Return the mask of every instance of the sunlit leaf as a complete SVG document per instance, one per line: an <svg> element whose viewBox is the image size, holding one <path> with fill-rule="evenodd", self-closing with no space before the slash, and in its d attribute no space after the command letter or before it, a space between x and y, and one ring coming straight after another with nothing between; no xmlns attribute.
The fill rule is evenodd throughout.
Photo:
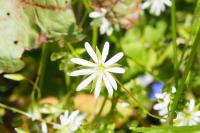
<svg viewBox="0 0 200 133"><path fill-rule="evenodd" d="M15 73L17 74L4 74L4 78L11 79L9 80L21 81L27 79L21 74Z"/></svg>

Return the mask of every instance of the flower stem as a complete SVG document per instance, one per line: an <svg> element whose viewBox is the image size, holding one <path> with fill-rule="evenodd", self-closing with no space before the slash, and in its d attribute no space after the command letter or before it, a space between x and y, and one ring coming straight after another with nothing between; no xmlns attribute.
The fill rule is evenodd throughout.
<svg viewBox="0 0 200 133"><path fill-rule="evenodd" d="M137 103L138 107L140 107L144 112L145 113L150 116L157 119L164 119L164 120L166 119L152 114L144 107L140 104L136 98L132 95L130 93L122 83L116 78L115 78L118 84L122 87L124 91L132 100L133 104Z"/></svg>
<svg viewBox="0 0 200 133"><path fill-rule="evenodd" d="M0 107L5 109L10 110L14 112L18 113L25 116L29 118L31 118L30 114L28 114L28 113L13 107L8 106L4 104L0 103ZM51 122L47 122L43 119L37 119L37 121L42 122L44 122L50 125L54 125L55 124Z"/></svg>
<svg viewBox="0 0 200 133"><path fill-rule="evenodd" d="M93 26L92 35L92 45L94 50L96 50L97 43L98 41L98 28L99 27Z"/></svg>
<svg viewBox="0 0 200 133"><path fill-rule="evenodd" d="M178 61L177 54L177 50L176 35L176 0L172 0L171 15L171 26L172 24L171 29L172 33L173 49L173 57L174 69L174 73L175 87L178 88L178 83L177 70L178 72L177 68L177 64L178 66L177 61Z"/></svg>
<svg viewBox="0 0 200 133"><path fill-rule="evenodd" d="M105 97L100 109L98 113L95 118L95 120L99 118L103 110L105 105L108 98L108 95L105 96L107 97Z"/></svg>
<svg viewBox="0 0 200 133"><path fill-rule="evenodd" d="M13 107L8 106L4 104L0 103L0 107L6 109L10 110L14 112L16 112L23 115L28 116L29 116L28 113L25 112L20 110Z"/></svg>
<svg viewBox="0 0 200 133"><path fill-rule="evenodd" d="M42 53L39 66L38 72L34 87L33 86L33 90L37 90L36 86L37 87L38 86L41 90L43 86L43 84L44 77L46 65L46 61L48 53L48 46L47 44L43 44L42 51ZM38 91L38 98L42 97L41 96L41 94L39 90Z"/></svg>
<svg viewBox="0 0 200 133"><path fill-rule="evenodd" d="M199 28L196 35L195 39L192 46L191 52L189 58L189 60L186 66L185 71L181 80L180 81L179 88L178 86L177 91L175 95L174 100L172 104L171 109L169 113L168 124L173 124L173 117L174 119L176 108L177 110L178 103L181 98L181 94L183 93L185 82L190 71L193 61L197 51L198 44L200 44L200 28Z"/></svg>

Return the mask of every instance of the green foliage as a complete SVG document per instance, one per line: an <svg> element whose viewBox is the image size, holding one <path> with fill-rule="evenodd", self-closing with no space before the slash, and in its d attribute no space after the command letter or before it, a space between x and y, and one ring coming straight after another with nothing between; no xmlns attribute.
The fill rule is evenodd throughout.
<svg viewBox="0 0 200 133"><path fill-rule="evenodd" d="M165 126L161 127L157 127L141 128L131 128L134 132L141 133L200 133L200 127L198 126L190 126L176 127L168 126Z"/></svg>
<svg viewBox="0 0 200 133"><path fill-rule="evenodd" d="M1 43L0 52L0 73L5 72L14 72L19 70L23 68L24 64L20 59L25 49L30 49L38 47L42 43L46 42L47 39L64 40L76 42L74 41L79 40L83 39L79 34L78 27L77 29L75 18L70 6L70 1L67 5L65 0L60 1L54 0L38 0L32 1L38 4L34 4L31 2L22 1L18 0L14 2L11 0L6 1L0 0L0 8L1 6L0 15L1 13L0 20L0 45ZM6 30L3 29L6 27Z"/></svg>

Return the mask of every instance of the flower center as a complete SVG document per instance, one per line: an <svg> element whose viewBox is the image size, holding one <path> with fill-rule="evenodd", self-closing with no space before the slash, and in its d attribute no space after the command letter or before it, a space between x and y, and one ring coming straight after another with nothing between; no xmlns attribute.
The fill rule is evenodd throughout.
<svg viewBox="0 0 200 133"><path fill-rule="evenodd" d="M98 65L98 69L101 73L102 72L105 70L105 67L101 64Z"/></svg>

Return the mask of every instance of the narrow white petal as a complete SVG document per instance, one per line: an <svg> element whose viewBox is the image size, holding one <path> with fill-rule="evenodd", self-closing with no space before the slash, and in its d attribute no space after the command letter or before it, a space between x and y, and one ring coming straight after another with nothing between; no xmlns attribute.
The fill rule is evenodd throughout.
<svg viewBox="0 0 200 133"><path fill-rule="evenodd" d="M77 58L72 58L71 60L73 63L85 66L94 67L97 65L89 61L83 59Z"/></svg>
<svg viewBox="0 0 200 133"><path fill-rule="evenodd" d="M97 18L105 16L104 15L104 13L98 12L94 12L96 11L92 12L89 14L90 19L91 18Z"/></svg>
<svg viewBox="0 0 200 133"><path fill-rule="evenodd" d="M48 133L48 131L47 124L44 122L42 122L41 125L42 133Z"/></svg>
<svg viewBox="0 0 200 133"><path fill-rule="evenodd" d="M159 110L165 108L166 108L166 104L162 103L158 103L154 105L153 108L155 110Z"/></svg>
<svg viewBox="0 0 200 133"><path fill-rule="evenodd" d="M91 57L94 61L94 62L98 63L98 59L96 54L88 42L85 42L85 48L87 52Z"/></svg>
<svg viewBox="0 0 200 133"><path fill-rule="evenodd" d="M101 88L102 80L103 77L102 74L98 77L96 84L95 91L94 89L95 93L94 91L95 97L96 98L98 98L99 97Z"/></svg>
<svg viewBox="0 0 200 133"><path fill-rule="evenodd" d="M77 88L77 91L79 91L83 89L96 77L96 73L91 74L88 78L87 78L80 83Z"/></svg>
<svg viewBox="0 0 200 133"><path fill-rule="evenodd" d="M121 52L117 54L110 59L106 62L105 61L105 66L108 66L113 64L120 60L123 56L124 54Z"/></svg>
<svg viewBox="0 0 200 133"><path fill-rule="evenodd" d="M189 103L189 108L188 106L189 111L193 111L195 104L195 103L194 99L191 99Z"/></svg>
<svg viewBox="0 0 200 133"><path fill-rule="evenodd" d="M73 111L70 115L68 119L68 122L70 122L74 121L77 116L78 116L79 112L79 110L75 110L77 111Z"/></svg>
<svg viewBox="0 0 200 133"><path fill-rule="evenodd" d="M106 34L106 32L108 29L110 25L110 22L105 18L102 19L102 24L100 28L100 33L102 36L105 32Z"/></svg>
<svg viewBox="0 0 200 133"><path fill-rule="evenodd" d="M144 2L141 6L141 10L142 8L143 10L147 8L151 5L151 2L149 1Z"/></svg>
<svg viewBox="0 0 200 133"><path fill-rule="evenodd" d="M93 69L80 69L82 70L77 70L70 73L70 76L74 76L87 75L92 73L96 71Z"/></svg>
<svg viewBox="0 0 200 133"><path fill-rule="evenodd" d="M104 82L109 94L109 96L112 96L113 94L113 90L111 85L105 75L103 75L103 78Z"/></svg>
<svg viewBox="0 0 200 133"><path fill-rule="evenodd" d="M117 90L117 84L115 80L111 74L107 72L105 74L110 83L115 90Z"/></svg>
<svg viewBox="0 0 200 133"><path fill-rule="evenodd" d="M109 50L109 43L107 42L105 42L104 47L102 53L102 63L104 63L107 57Z"/></svg>
<svg viewBox="0 0 200 133"><path fill-rule="evenodd" d="M159 112L158 112L160 116L163 116L168 114L168 109L166 108L161 109Z"/></svg>
<svg viewBox="0 0 200 133"><path fill-rule="evenodd" d="M200 111L198 111L194 113L194 116L199 117L200 117Z"/></svg>
<svg viewBox="0 0 200 133"><path fill-rule="evenodd" d="M167 6L171 6L171 1L169 0L164 0L164 2Z"/></svg>
<svg viewBox="0 0 200 133"><path fill-rule="evenodd" d="M114 67L106 69L107 72L115 73L119 73L120 74L125 73L125 69L123 68L117 67Z"/></svg>

